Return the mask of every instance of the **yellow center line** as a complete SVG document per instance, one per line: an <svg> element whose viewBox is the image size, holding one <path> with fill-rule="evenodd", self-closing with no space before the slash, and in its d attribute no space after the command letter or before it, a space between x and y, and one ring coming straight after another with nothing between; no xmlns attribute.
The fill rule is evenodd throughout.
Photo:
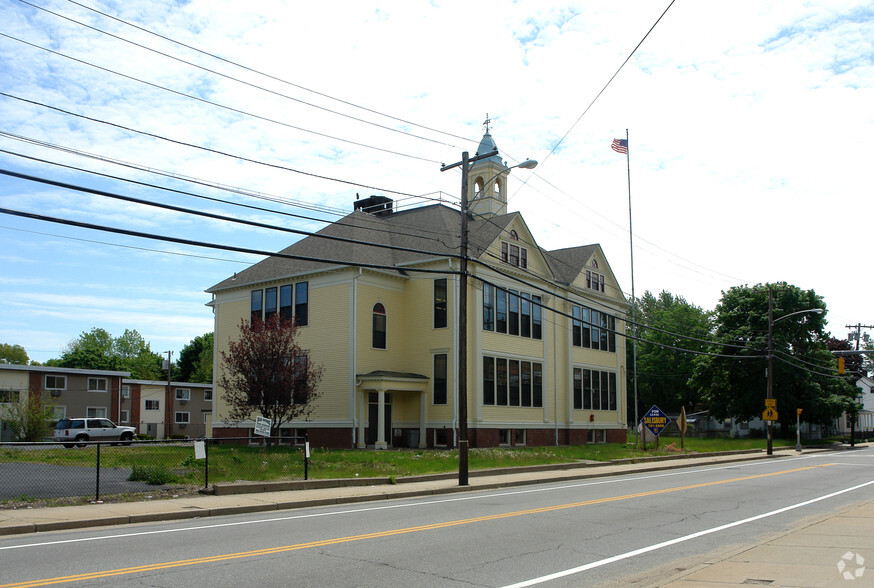
<svg viewBox="0 0 874 588"><path fill-rule="evenodd" d="M835 465L830 463L787 470L669 488L576 502L538 508L403 528L309 542L220 555L211 556L95 572L0 585L0 588L21 588L41 586L67 582L73 582L168 569L173 568L277 554L292 551L419 532L548 512L676 492L800 472Z"/></svg>

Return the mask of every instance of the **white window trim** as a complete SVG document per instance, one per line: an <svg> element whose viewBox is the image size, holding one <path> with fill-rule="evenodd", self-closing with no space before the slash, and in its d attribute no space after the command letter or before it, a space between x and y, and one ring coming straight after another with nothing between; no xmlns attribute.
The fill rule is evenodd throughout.
<svg viewBox="0 0 874 588"><path fill-rule="evenodd" d="M212 389L205 389L204 392L204 401L207 402L212 402L213 400L213 393Z"/></svg>
<svg viewBox="0 0 874 588"><path fill-rule="evenodd" d="M176 388L175 393L175 400L182 400L186 401L190 400L190 388ZM180 393L184 393L184 394L180 396Z"/></svg>
<svg viewBox="0 0 874 588"><path fill-rule="evenodd" d="M160 411L160 400L146 399L145 398L144 405L144 410L152 412L153 411ZM149 408L149 403L150 403L152 402L156 403L156 408Z"/></svg>
<svg viewBox="0 0 874 588"><path fill-rule="evenodd" d="M107 418L107 408L104 406L87 406L86 409L86 418ZM103 414L95 414L93 415L89 413L92 411L98 412L102 410Z"/></svg>
<svg viewBox="0 0 874 588"><path fill-rule="evenodd" d="M67 390L67 376L63 375L59 375L47 374L44 379L45 390ZM49 387L48 382L48 378L55 378L55 379L59 378L63 378L63 387Z"/></svg>
<svg viewBox="0 0 874 588"><path fill-rule="evenodd" d="M123 385L122 388L122 397L123 399L130 398L131 394L131 387L128 385Z"/></svg>
<svg viewBox="0 0 874 588"><path fill-rule="evenodd" d="M190 424L191 420L189 411L175 411L174 416L174 424ZM179 418L180 415L186 415L186 421L180 421Z"/></svg>
<svg viewBox="0 0 874 588"><path fill-rule="evenodd" d="M87 381L88 387L88 392L95 392L104 393L108 391L108 382L107 378L99 377L88 377ZM91 388L92 381L98 384L98 388ZM99 382L103 382L104 389L100 389L99 386Z"/></svg>

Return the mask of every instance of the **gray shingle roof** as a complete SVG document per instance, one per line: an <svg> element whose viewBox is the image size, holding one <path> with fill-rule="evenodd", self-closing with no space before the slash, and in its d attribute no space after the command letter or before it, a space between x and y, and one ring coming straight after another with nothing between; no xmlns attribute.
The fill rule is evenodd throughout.
<svg viewBox="0 0 874 588"><path fill-rule="evenodd" d="M397 267L400 273L404 266L458 254L460 249L460 212L443 204L436 204L380 216L356 211L282 250L280 254L301 257L307 259L291 259L280 257L270 257L209 288L207 292L215 292L247 285L343 267L349 265L370 264ZM488 218L474 218L469 223L469 255L476 260L519 214L515 212ZM571 282L580 272L596 246L592 245L544 253L558 280ZM374 247L365 243L371 243L422 251L418 252ZM328 236L349 239L356 243L348 243L324 238ZM495 259L483 258L484 263L493 264Z"/></svg>

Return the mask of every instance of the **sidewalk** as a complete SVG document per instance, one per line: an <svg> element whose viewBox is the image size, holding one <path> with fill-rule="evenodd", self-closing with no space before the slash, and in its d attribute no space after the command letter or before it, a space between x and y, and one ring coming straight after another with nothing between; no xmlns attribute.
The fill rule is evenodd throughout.
<svg viewBox="0 0 874 588"><path fill-rule="evenodd" d="M653 585L663 588L694 588L721 587L736 585L764 585L776 587L801 587L874 586L874 499L864 504L851 507L837 514L822 517L790 531L758 543L745 546L734 554L723 555L715 560L684 571L666 581Z"/></svg>

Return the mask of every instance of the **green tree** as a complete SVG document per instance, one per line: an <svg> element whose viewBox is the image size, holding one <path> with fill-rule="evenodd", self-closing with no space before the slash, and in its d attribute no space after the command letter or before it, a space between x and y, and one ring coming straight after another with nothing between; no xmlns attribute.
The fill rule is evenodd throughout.
<svg viewBox="0 0 874 588"><path fill-rule="evenodd" d="M1 420L5 421L14 433L19 441L35 442L42 441L50 435L52 423L54 419L54 408L52 404L43 402L40 394L30 394L24 390L16 403L0 405L0 411L4 411Z"/></svg>
<svg viewBox="0 0 874 588"><path fill-rule="evenodd" d="M805 421L828 424L845 409L847 398L852 396L851 386L836 374L833 358L827 347L828 335L824 330L826 303L812 290L804 290L785 283L735 287L723 293L715 314L715 336L718 343L711 347L712 356L701 356L697 361L692 383L697 386L713 416L717 418L733 417L746 420L762 414L767 390L767 360L769 345L769 286L773 293L773 385L782 431L787 432L795 421L795 408L805 409L802 417ZM810 309L823 309L821 314L801 312Z"/></svg>
<svg viewBox="0 0 874 588"><path fill-rule="evenodd" d="M638 300L635 307L635 319L639 341L629 341L627 348L627 366L633 366L633 347L637 345L638 411L639 417L654 404L666 411L678 411L684 406L687 412L694 410L701 400L700 390L689 383L695 368L697 356L693 351L704 351L711 336L711 313L689 303L683 298L664 291L657 297L647 290ZM629 391L633 391L633 370L627 370ZM630 404L629 423L634 419L634 407ZM683 352L678 349L686 349L693 352Z"/></svg>
<svg viewBox="0 0 874 588"><path fill-rule="evenodd" d="M20 345L14 344L0 343L0 363L23 365L27 365L29 362L29 358L25 349L25 348Z"/></svg>
<svg viewBox="0 0 874 588"><path fill-rule="evenodd" d="M67 346L57 363L59 367L121 371L129 371L132 378L154 380L160 378L161 356L152 352L149 343L135 330L125 330L122 336L115 338L104 329L95 327L88 332L84 332Z"/></svg>
<svg viewBox="0 0 874 588"><path fill-rule="evenodd" d="M283 321L276 315L265 321L250 322L241 319L238 339L230 342L228 351L221 353L222 371L217 383L229 411L226 417L232 422L240 422L260 415L272 420L272 435L276 434L282 424L295 419L307 418L314 408L314 403L319 397L318 385L322 372L321 368L309 359L306 353L296 342L298 327L291 321Z"/></svg>
<svg viewBox="0 0 874 588"><path fill-rule="evenodd" d="M180 351L179 357L176 367L176 380L187 382L198 382L203 383L212 381L212 358L214 333L210 332L195 338Z"/></svg>

